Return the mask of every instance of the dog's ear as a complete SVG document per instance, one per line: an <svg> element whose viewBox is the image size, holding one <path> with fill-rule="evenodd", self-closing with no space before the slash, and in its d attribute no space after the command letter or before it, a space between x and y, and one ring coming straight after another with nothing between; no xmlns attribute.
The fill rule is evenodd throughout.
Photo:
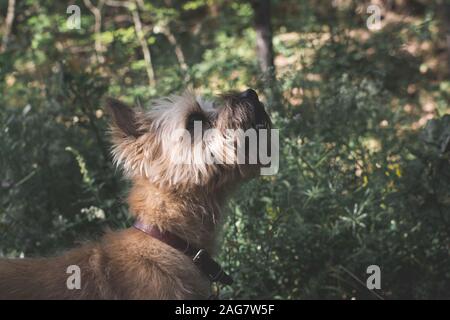
<svg viewBox="0 0 450 320"><path fill-rule="evenodd" d="M105 99L106 103L106 107L108 112L112 118L112 126L118 129L128 136L132 136L136 138L142 135L142 132L139 131L139 128L136 113L133 109L124 103L116 99L109 97Z"/></svg>

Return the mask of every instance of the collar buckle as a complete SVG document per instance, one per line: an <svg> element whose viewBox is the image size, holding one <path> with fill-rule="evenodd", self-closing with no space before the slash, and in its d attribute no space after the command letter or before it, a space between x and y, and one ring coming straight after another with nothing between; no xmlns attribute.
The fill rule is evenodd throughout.
<svg viewBox="0 0 450 320"><path fill-rule="evenodd" d="M227 274L226 274L218 263L212 259L208 252L204 249L200 249L192 259L195 265L206 274L211 282L218 282L222 283L226 285L231 285L233 282L232 278Z"/></svg>

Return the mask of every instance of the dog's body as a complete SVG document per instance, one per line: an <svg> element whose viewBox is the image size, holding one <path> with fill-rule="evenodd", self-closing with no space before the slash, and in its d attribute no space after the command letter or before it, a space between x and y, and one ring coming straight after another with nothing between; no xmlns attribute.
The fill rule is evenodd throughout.
<svg viewBox="0 0 450 320"><path fill-rule="evenodd" d="M114 147L113 153L116 164L121 165L133 184L128 200L130 211L140 222L176 235L195 247L214 252L214 245L220 218L220 209L228 193L236 184L255 175L255 166L235 164L208 164L201 161L194 162L186 150L199 143L205 148L205 142L190 141L188 145L172 141L168 143L167 138L178 127L190 127L193 114L221 132L223 138L226 129L247 129L254 126L257 118L263 118L265 127L269 126L270 121L254 93L248 90L242 94L224 97L223 106L214 111L191 95L187 95L162 102L148 113L136 112L117 101L109 101L109 107L113 116L112 131ZM135 228L120 231L109 232L97 243L88 243L61 256L52 258L0 260L0 299L190 299L207 298L210 294L210 281L192 261L189 256L165 243ZM71 266L78 266L81 272L81 289L69 288L67 284L70 274L67 269ZM207 150L216 156L229 150L217 150L218 137L206 143ZM181 154L187 158L190 165L168 161Z"/></svg>
<svg viewBox="0 0 450 320"><path fill-rule="evenodd" d="M134 228L107 233L99 243L88 244L68 252L62 256L48 259L26 259L4 260L0 263L0 298L27 299L196 299L209 297L210 282L192 262L188 256L164 243ZM169 230L177 234L183 234L184 239L200 248L213 249L215 226L211 218L212 214L219 216L219 211L203 216L200 212L206 208L210 209L219 206L204 195L204 199L193 199L192 195L188 196L174 193L166 195L148 185L145 180L135 184L130 195L131 212L149 212L149 217L145 221L158 224L162 230ZM70 274L66 273L67 268L72 265L79 266L81 271L81 289L68 290L66 282Z"/></svg>
<svg viewBox="0 0 450 320"><path fill-rule="evenodd" d="M86 245L80 248L69 251L63 256L46 259L27 259L2 261L0 269L2 281L0 299L196 299L208 297L209 291L209 281L200 272L190 259L182 253L153 239L136 229L128 229L123 231L105 235L100 243ZM65 272L70 265L78 265L81 270L81 289L75 289L69 290L66 284L69 275Z"/></svg>

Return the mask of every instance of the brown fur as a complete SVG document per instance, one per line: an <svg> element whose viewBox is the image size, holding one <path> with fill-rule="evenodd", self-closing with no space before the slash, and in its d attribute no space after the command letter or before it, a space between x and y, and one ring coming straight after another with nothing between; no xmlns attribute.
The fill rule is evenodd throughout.
<svg viewBox="0 0 450 320"><path fill-rule="evenodd" d="M57 257L50 258L0 259L0 299L188 299L207 298L210 293L210 282L194 264L188 256L134 228L106 233L99 242L86 244ZM165 159L164 142L160 137L171 133L160 131L169 128L168 120L162 116L161 108L144 115L143 111L135 112L114 100L111 104L113 119L112 129L115 159L134 183L127 201L131 213L145 223L154 225L162 230L172 232L198 248L206 248L210 253L214 252L215 239L221 216L220 209L228 192L239 182L253 175L249 166L235 165L210 165L199 168L186 167L174 169ZM171 99L167 105L176 115L196 108L210 113L212 124L217 127L233 127L232 117L238 117L238 127L249 127L252 116L245 107L225 105L217 111L208 111L197 103L192 95ZM69 276L66 272L69 265L78 265L81 270L81 289L68 290L66 283ZM184 125L185 115L176 120ZM184 172L179 170L192 170Z"/></svg>

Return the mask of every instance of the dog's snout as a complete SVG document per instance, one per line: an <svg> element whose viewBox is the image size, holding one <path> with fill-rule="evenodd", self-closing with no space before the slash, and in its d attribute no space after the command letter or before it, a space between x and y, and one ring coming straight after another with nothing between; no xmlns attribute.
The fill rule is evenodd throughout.
<svg viewBox="0 0 450 320"><path fill-rule="evenodd" d="M246 90L240 94L240 96L241 98L253 100L258 101L258 96L256 92L252 89L248 89Z"/></svg>

